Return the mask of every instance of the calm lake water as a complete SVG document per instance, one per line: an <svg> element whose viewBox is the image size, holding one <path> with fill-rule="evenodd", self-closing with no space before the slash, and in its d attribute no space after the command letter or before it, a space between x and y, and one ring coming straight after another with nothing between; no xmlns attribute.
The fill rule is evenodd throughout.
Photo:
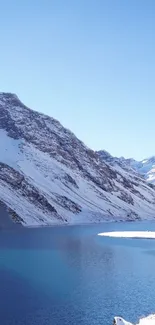
<svg viewBox="0 0 155 325"><path fill-rule="evenodd" d="M118 230L155 230L155 223L120 223L114 224L110 223L101 225L51 228L20 229L0 232L0 323L4 325L82 325L111 325L114 315L121 315L125 318L135 322L140 316L155 313L155 240L108 238L96 236L100 232Z"/></svg>

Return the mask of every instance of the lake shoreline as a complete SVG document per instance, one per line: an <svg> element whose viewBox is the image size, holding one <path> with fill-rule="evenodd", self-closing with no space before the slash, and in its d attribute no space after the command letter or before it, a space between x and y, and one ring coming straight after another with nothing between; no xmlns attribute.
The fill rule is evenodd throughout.
<svg viewBox="0 0 155 325"><path fill-rule="evenodd" d="M33 229L38 228L51 228L72 227L79 226L77 227L88 226L95 226L110 224L115 224L113 225L119 224L123 224L125 223L130 225L131 224L144 224L149 222L150 221L151 223L155 223L155 220L143 220L139 221L135 220L129 221L123 220L125 221L117 221L111 220L113 221L106 221L108 220L96 223L74 223L76 224L70 223L59 224L43 225L33 225L31 226L27 225L23 225L23 228L27 229L30 228L30 229L33 228Z"/></svg>

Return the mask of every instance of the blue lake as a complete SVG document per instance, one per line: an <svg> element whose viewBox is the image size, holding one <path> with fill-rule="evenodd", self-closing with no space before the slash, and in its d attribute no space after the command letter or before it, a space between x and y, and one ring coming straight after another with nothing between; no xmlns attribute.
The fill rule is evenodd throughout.
<svg viewBox="0 0 155 325"><path fill-rule="evenodd" d="M155 223L108 223L98 225L66 227L40 228L30 229L4 230L0 231L0 323L4 325L76 325L80 324L87 325L112 325L113 316L119 315L135 323L139 317L155 312L155 240L139 239L106 238L97 236L99 232L118 230L155 230Z"/></svg>

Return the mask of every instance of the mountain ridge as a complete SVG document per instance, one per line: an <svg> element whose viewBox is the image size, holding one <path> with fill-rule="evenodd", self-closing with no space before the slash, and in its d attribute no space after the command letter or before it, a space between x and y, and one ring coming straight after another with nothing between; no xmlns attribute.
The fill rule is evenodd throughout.
<svg viewBox="0 0 155 325"><path fill-rule="evenodd" d="M154 155L144 159L140 161L138 161L133 158L115 157L111 155L111 154L104 150L99 150L101 151L96 151L96 152L104 162L108 162L112 166L118 165L123 166L121 167L129 170L132 169L137 172L147 180L145 181L151 182L149 183L155 184L155 157Z"/></svg>

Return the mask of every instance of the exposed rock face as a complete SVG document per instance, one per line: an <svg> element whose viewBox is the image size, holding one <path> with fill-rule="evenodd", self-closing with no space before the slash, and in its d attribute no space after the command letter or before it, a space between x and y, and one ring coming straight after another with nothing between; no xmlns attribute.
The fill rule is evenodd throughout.
<svg viewBox="0 0 155 325"><path fill-rule="evenodd" d="M59 122L52 118L31 110L21 103L17 96L12 94L0 93L0 200L4 202L18 221L25 225L44 225L66 223L99 222L106 220L129 220L155 218L155 192L154 187L146 183L144 179L134 170L112 162L113 157L106 152L104 157L85 146L73 133L63 127Z"/></svg>

